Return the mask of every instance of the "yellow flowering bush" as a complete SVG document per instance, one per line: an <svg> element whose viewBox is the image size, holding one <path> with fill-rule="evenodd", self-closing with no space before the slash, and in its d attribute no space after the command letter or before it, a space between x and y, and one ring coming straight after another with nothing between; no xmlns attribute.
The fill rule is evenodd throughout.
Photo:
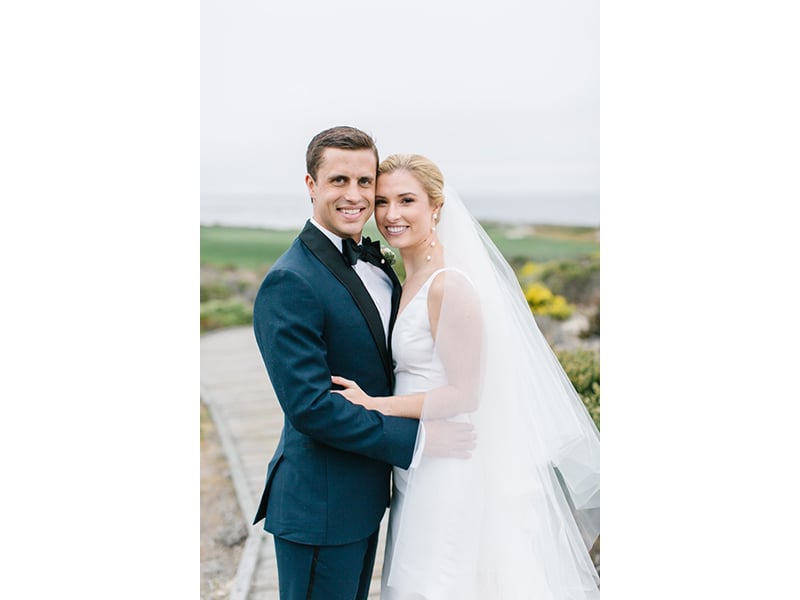
<svg viewBox="0 0 800 600"><path fill-rule="evenodd" d="M534 277L542 271L542 266L532 261L528 261L521 267L519 273L519 279L524 280Z"/></svg>
<svg viewBox="0 0 800 600"><path fill-rule="evenodd" d="M535 283L528 284L525 289L525 297L532 309L537 309L543 306L552 299L553 295L549 288L538 282L533 282Z"/></svg>
<svg viewBox="0 0 800 600"><path fill-rule="evenodd" d="M553 294L551 290L541 283L536 281L525 286L524 291L526 299L532 311L536 314L544 315L552 317L558 320L565 320L573 314L574 309L566 300L563 296Z"/></svg>
<svg viewBox="0 0 800 600"><path fill-rule="evenodd" d="M573 306L569 304L563 296L557 295L553 295L552 301L548 305L544 307L542 314L550 316L558 320L564 320L568 318L573 314L574 310Z"/></svg>

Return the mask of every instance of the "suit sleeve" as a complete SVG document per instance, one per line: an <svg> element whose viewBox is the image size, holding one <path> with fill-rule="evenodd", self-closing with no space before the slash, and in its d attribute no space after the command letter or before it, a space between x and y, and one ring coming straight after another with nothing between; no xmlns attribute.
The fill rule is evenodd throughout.
<svg viewBox="0 0 800 600"><path fill-rule="evenodd" d="M341 450L352 452L404 468L409 467L414 449L418 425L417 420L386 416L351 403L331 390L331 373L326 360L327 348L322 333L324 326L324 311L320 299L310 285L294 271L278 270L268 274L256 298L253 318L256 339L279 402L286 416L294 428L317 441Z"/></svg>

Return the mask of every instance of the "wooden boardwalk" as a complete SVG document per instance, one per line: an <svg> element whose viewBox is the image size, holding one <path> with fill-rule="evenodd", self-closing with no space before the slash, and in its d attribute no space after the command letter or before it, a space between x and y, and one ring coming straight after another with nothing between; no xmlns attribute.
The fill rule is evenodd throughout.
<svg viewBox="0 0 800 600"><path fill-rule="evenodd" d="M267 466L279 439L283 421L283 415L271 386L251 329L248 325L205 334L200 340L200 384L201 400L207 405L222 442L245 523L249 532L230 598L234 600L278 600L277 573L272 536L262 529L263 522L256 526L251 525L263 487ZM380 595L380 581L387 518L384 518L381 528L381 537L369 598L377 600Z"/></svg>

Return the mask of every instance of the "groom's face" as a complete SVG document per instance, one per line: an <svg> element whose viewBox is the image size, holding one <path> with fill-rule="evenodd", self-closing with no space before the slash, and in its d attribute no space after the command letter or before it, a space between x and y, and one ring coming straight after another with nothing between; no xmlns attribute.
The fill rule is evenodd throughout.
<svg viewBox="0 0 800 600"><path fill-rule="evenodd" d="M365 224L373 213L377 164L374 152L368 149L358 150L351 150L336 148L328 148L324 151L322 160L317 170L316 179L306 174L306 182L313 204L313 217L321 226L342 238L352 238L356 241L360 241L361 233Z"/></svg>

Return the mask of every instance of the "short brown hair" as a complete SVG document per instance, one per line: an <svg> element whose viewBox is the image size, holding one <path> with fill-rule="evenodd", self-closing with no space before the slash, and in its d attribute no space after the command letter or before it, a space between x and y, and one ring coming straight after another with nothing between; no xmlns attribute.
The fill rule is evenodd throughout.
<svg viewBox="0 0 800 600"><path fill-rule="evenodd" d="M347 126L337 126L323 131L314 136L308 146L306 156L306 171L316 181L317 171L322 159L324 150L329 147L353 150L367 149L373 151L376 159L376 168L379 161L378 152L375 142L370 135L358 129Z"/></svg>

